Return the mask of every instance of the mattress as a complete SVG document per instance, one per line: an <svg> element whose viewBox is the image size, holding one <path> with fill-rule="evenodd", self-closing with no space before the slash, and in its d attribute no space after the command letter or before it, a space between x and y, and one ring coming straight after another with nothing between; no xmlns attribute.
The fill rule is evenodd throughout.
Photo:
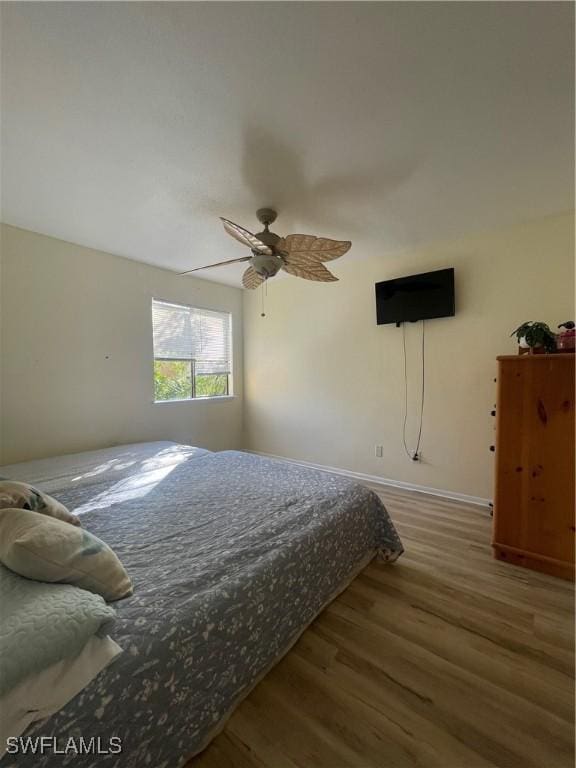
<svg viewBox="0 0 576 768"><path fill-rule="evenodd" d="M117 618L113 636L125 652L54 716L27 732L65 742L71 735L106 743L113 737L121 739L121 754L60 754L49 748L44 754L5 756L1 766L23 768L90 767L133 768L148 764L157 768L178 768L208 744L234 706L289 647L326 604L375 553L392 562L402 553L402 544L379 498L368 489L344 478L289 463L234 451L213 453L171 443L148 443L25 465L0 468L0 475L31 481L58 498L80 517L84 526L113 546L133 579L135 595L117 604Z"/></svg>

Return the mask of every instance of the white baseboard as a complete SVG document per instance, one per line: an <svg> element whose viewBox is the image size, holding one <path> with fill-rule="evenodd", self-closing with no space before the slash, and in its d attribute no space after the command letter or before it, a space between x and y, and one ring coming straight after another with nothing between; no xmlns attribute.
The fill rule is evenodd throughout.
<svg viewBox="0 0 576 768"><path fill-rule="evenodd" d="M410 483L372 475L314 463L310 462L292 459L272 454L257 451L245 450L246 452L303 466L330 473L344 476L362 482L368 482L375 485L390 486L431 495L486 507L490 507L490 500L485 498Z"/></svg>

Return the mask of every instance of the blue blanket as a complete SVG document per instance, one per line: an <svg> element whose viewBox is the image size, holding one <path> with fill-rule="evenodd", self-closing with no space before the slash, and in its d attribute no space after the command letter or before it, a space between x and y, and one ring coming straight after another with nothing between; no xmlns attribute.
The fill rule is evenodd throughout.
<svg viewBox="0 0 576 768"><path fill-rule="evenodd" d="M117 604L114 638L126 652L57 714L34 731L33 735L100 737L105 744L113 734L122 740L121 755L45 755L6 757L1 765L23 768L101 767L116 768L177 768L205 746L223 719L267 668L276 661L371 553L393 561L403 549L382 502L370 490L345 478L291 464L233 451L209 453L170 444L119 447L117 458L81 455L82 469L66 469L66 463L32 465L35 474L25 478L57 497L81 518L84 526L113 546L134 581L135 595ZM22 478L27 466L0 469L1 474Z"/></svg>
<svg viewBox="0 0 576 768"><path fill-rule="evenodd" d="M2 620L0 624L0 697L4 695L27 678L44 670L59 661L77 656L91 637L96 634L108 634L116 612L100 596L71 585L41 583L24 578L0 565L0 611Z"/></svg>

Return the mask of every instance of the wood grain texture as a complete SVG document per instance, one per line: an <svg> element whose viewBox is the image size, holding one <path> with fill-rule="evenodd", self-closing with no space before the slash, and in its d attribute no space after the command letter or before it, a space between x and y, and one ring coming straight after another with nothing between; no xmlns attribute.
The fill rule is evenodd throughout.
<svg viewBox="0 0 576 768"><path fill-rule="evenodd" d="M373 562L319 617L286 656L236 710L223 731L202 754L190 761L187 768L489 768L572 768L574 728L573 588L570 583L494 560L490 548L491 521L488 512L467 504L395 489L375 489L383 499L403 539L407 551L394 566Z"/></svg>
<svg viewBox="0 0 576 768"><path fill-rule="evenodd" d="M493 542L496 557L565 578L574 578L574 556L575 522L574 518L575 414L574 402L575 372L574 354L530 355L499 358L497 420L496 471Z"/></svg>

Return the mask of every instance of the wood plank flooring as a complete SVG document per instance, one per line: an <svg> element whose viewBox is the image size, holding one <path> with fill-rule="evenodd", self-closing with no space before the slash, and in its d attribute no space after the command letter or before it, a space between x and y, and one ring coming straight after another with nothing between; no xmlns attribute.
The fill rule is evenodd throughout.
<svg viewBox="0 0 576 768"><path fill-rule="evenodd" d="M487 510L430 496L376 487L403 539L406 552L394 566L373 562L319 617L290 652L237 709L223 731L205 751L187 764L189 768L489 768L571 768L574 764L574 639L573 588L569 583L493 560L489 544L491 521Z"/></svg>

